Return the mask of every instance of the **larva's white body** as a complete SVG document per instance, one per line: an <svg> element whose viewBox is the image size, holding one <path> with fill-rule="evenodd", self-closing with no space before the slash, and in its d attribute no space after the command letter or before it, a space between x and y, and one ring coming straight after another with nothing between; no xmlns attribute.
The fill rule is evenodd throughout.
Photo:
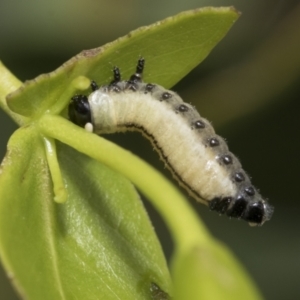
<svg viewBox="0 0 300 300"><path fill-rule="evenodd" d="M140 92L124 91L120 93L108 92L101 88L93 93L88 98L92 114L92 121L94 128L94 132L100 134L128 130L125 124L133 124L142 127L146 136L151 139L153 144L156 140L154 146L159 145L158 151L161 157L167 157L168 162L167 167L171 166L171 170L174 176L181 179L179 182L186 187L189 186L189 191L193 196L196 192L198 200L206 204L208 199L212 199L218 197L229 197L237 194L237 189L230 178L226 169L217 162L215 153L207 148L201 140L201 136L187 124L187 120L177 114L170 108L170 104L154 99L150 93ZM177 99L176 103L183 102L179 96L174 93ZM162 87L156 86L158 90L164 90ZM131 128L138 130L135 126Z"/></svg>
<svg viewBox="0 0 300 300"><path fill-rule="evenodd" d="M109 85L98 87L96 83L92 82L91 86L94 91L89 96L83 95L75 95L72 99L69 106L69 117L76 124L83 127L88 131L100 134L131 130L141 131L150 140L164 162L181 185L194 197L199 201L208 205L210 209L222 214L226 213L230 217L241 218L255 225L261 225L272 216L273 208L265 201L251 184L249 176L244 172L238 159L229 151L226 143L221 137L217 135L208 121L200 116L194 107L184 102L177 94L158 85L143 83L141 79L145 60L139 59L137 67L137 73L131 76L129 81L121 81L118 67L114 69L114 79Z"/></svg>

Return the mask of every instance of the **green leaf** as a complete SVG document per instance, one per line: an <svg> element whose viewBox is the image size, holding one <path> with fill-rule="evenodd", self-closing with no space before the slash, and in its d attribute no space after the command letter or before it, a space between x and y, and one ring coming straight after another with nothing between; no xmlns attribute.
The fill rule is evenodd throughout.
<svg viewBox="0 0 300 300"><path fill-rule="evenodd" d="M0 253L4 264L22 295L30 299L167 299L172 292L169 274L160 246L137 194L130 183L112 170L58 142L58 158L69 196L65 204L54 203L53 183L62 181L53 177L60 177L54 156L45 155L44 138L55 138L112 167L132 180L153 202L162 214L174 237L178 254L174 260L174 281L176 285L175 299L193 299L192 289L202 297L207 295L208 287L214 288L218 279L212 268L227 266L233 276L240 277L240 297L246 291L251 295L251 284L247 285L247 279L222 249L211 247L211 238L178 192L160 176L133 157L123 153L119 156L112 155L116 150L96 136L88 133L62 118L53 115L61 113L76 90L86 90L91 78L102 84L110 82L112 65L119 66L125 78L132 74L137 60L140 55L146 58L145 81L154 82L169 87L177 82L206 57L227 32L239 15L231 8L207 8L183 13L150 26L139 29L120 39L101 48L85 51L75 57L53 72L26 83L9 97L8 107L16 113L31 118L20 121L28 123L13 135L8 146L8 152L2 164L0 180ZM221 296L224 290L216 288L211 295ZM238 295L238 290L233 290L233 296ZM0 90L1 99L5 91ZM113 151L104 152L105 147ZM197 285L201 279L201 290ZM134 175L132 169L139 169ZM155 182L156 190L151 182Z"/></svg>
<svg viewBox="0 0 300 300"><path fill-rule="evenodd" d="M168 88L172 86L187 74L205 58L215 46L225 35L240 15L231 7L217 8L208 7L182 13L146 27L142 27L117 40L102 47L85 51L74 57L52 73L42 75L31 81L26 82L19 90L9 96L8 104L12 111L31 118L37 118L46 112L59 113L67 104L74 91L70 86L78 76L85 76L101 84L106 84L112 80L112 66L117 65L120 69L124 78L128 78L134 71L137 59L142 55L146 60L146 66L144 78L146 82L154 82Z"/></svg>
<svg viewBox="0 0 300 300"><path fill-rule="evenodd" d="M22 82L15 77L3 64L0 60L0 106L17 124L22 125L27 122L27 118L15 113L13 113L7 105L6 98L7 95L12 92L15 91L22 86Z"/></svg>
<svg viewBox="0 0 300 300"><path fill-rule="evenodd" d="M39 122L39 126L44 133L71 146L77 150L88 155L96 160L101 161L113 169L118 171L130 179L143 192L148 196L152 203L162 215L174 238L177 253L173 259L173 269L172 276L174 280L175 299L179 300L192 299L231 299L240 299L241 295L246 294L245 299L261 299L259 293L243 269L228 250L210 236L205 227L178 192L159 174L149 166L135 157L130 153L114 145L108 141L93 134L88 133L83 129L71 124L61 117L57 116L44 116ZM159 290L158 295L162 294Z"/></svg>
<svg viewBox="0 0 300 300"><path fill-rule="evenodd" d="M169 273L159 244L145 211L133 186L121 176L89 158L62 144L58 144L58 155L64 179L68 188L69 200L64 204L58 204L53 201L53 188L47 164L43 142L34 126L18 129L9 142L7 154L2 164L0 180L0 251L3 263L11 276L20 293L30 299L152 299L151 291L154 283L167 293L171 293Z"/></svg>
<svg viewBox="0 0 300 300"><path fill-rule="evenodd" d="M226 247L218 242L212 240L208 243L199 243L184 253L177 253L173 259L172 270L172 275L174 287L174 300L194 300L203 299L226 300L237 300L241 299L250 300L259 300L263 299L248 275Z"/></svg>

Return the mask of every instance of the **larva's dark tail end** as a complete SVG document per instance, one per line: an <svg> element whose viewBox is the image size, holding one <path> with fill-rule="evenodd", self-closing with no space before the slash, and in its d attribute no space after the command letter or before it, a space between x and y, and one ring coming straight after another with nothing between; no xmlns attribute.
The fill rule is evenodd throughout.
<svg viewBox="0 0 300 300"><path fill-rule="evenodd" d="M241 219L246 221L252 226L259 226L263 225L266 221L270 220L274 212L274 208L265 201L264 200L249 202L241 196L236 199L229 197L225 198L215 198L209 202L209 208L221 214L226 214L228 217Z"/></svg>
<svg viewBox="0 0 300 300"><path fill-rule="evenodd" d="M142 77L145 64L145 60L144 58L140 58L138 61L136 69L136 73L131 76L129 81L132 83L135 83L142 82Z"/></svg>
<svg viewBox="0 0 300 300"><path fill-rule="evenodd" d="M274 207L268 204L267 202L263 201L258 201L260 202L255 202L251 204L249 204L246 210L243 214L241 218L248 222L250 226L260 226L264 224L265 222L270 220L272 216L274 211Z"/></svg>

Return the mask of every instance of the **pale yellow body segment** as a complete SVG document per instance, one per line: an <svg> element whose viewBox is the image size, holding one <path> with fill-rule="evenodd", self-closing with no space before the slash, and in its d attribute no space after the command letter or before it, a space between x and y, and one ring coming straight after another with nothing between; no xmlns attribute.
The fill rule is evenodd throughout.
<svg viewBox="0 0 300 300"><path fill-rule="evenodd" d="M206 146L199 133L195 130L191 129L186 119L175 112L167 102L157 100L149 93L126 91L119 93L107 93L101 89L92 93L89 97L89 103L91 107L94 132L99 134L104 133L110 133L127 130L137 130L141 131L149 138L172 173L182 186L186 188L190 194L194 196L200 201L206 204L208 201L217 197L231 197L236 195L237 189L229 175L228 170L221 165L216 159L216 153Z"/></svg>

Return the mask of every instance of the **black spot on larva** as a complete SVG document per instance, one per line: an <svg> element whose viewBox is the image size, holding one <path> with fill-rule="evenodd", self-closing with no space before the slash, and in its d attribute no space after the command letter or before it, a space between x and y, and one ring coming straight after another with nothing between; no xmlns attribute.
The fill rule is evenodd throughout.
<svg viewBox="0 0 300 300"><path fill-rule="evenodd" d="M229 217L240 218L243 214L247 206L247 202L243 196L239 196L235 201L232 207L227 213L227 214Z"/></svg>
<svg viewBox="0 0 300 300"><path fill-rule="evenodd" d="M198 119L195 123L194 121L194 126L196 129L200 129L205 128L205 123L203 121L199 120Z"/></svg>
<svg viewBox="0 0 300 300"><path fill-rule="evenodd" d="M185 105L183 104L179 106L178 109L179 112L185 112L189 110L189 108Z"/></svg>
<svg viewBox="0 0 300 300"><path fill-rule="evenodd" d="M225 155L221 157L221 159L223 162L223 163L227 165L232 164L233 160L231 155Z"/></svg>
<svg viewBox="0 0 300 300"><path fill-rule="evenodd" d="M254 223L261 224L264 218L265 208L263 203L261 202L255 202L249 206L247 211L245 215L244 214L243 219L251 223Z"/></svg>
<svg viewBox="0 0 300 300"><path fill-rule="evenodd" d="M255 189L251 186L245 188L245 192L250 196L253 196L255 193Z"/></svg>
<svg viewBox="0 0 300 300"><path fill-rule="evenodd" d="M216 198L210 201L209 203L209 207L210 209L215 211L221 214L224 214L227 210L232 200L232 198L231 197L227 197L225 198Z"/></svg>
<svg viewBox="0 0 300 300"><path fill-rule="evenodd" d="M210 138L209 141L209 146L214 147L219 146L220 143L218 139L216 138Z"/></svg>
<svg viewBox="0 0 300 300"><path fill-rule="evenodd" d="M154 90L155 85L153 84L148 83L145 88L145 92L152 92L153 88Z"/></svg>
<svg viewBox="0 0 300 300"><path fill-rule="evenodd" d="M241 182L245 180L245 177L243 173L239 172L237 172L236 174L235 172L234 178L236 182Z"/></svg>
<svg viewBox="0 0 300 300"><path fill-rule="evenodd" d="M172 94L168 92L164 92L161 96L161 100L166 100L172 97Z"/></svg>

